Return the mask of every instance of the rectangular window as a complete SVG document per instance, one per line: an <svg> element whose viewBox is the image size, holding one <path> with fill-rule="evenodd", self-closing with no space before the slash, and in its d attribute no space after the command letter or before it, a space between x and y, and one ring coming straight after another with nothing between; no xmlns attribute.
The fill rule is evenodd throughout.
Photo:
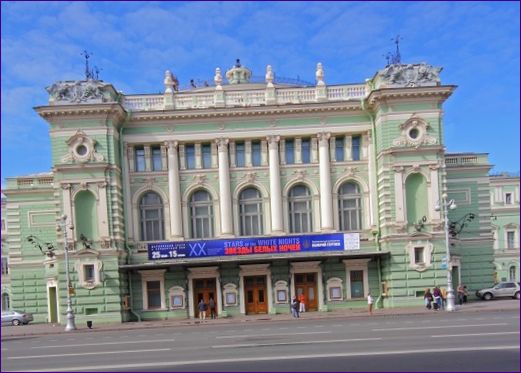
<svg viewBox="0 0 521 373"><path fill-rule="evenodd" d="M162 167L161 148L156 146L157 147L152 147L151 151L152 155L152 170L155 171L162 171Z"/></svg>
<svg viewBox="0 0 521 373"><path fill-rule="evenodd" d="M245 146L244 142L237 142L235 145L235 152L236 166L239 167L245 167Z"/></svg>
<svg viewBox="0 0 521 373"><path fill-rule="evenodd" d="M360 153L361 137L359 136L353 136L352 139L352 160L353 160L357 161L360 160Z"/></svg>
<svg viewBox="0 0 521 373"><path fill-rule="evenodd" d="M193 144L189 145L185 145L185 152L186 168L189 169L195 169L195 146L196 145Z"/></svg>
<svg viewBox="0 0 521 373"><path fill-rule="evenodd" d="M145 154L144 147L136 147L135 150L135 171L137 172L141 172L145 171Z"/></svg>
<svg viewBox="0 0 521 373"><path fill-rule="evenodd" d="M330 290L330 299L334 300L338 300L342 298L342 294L341 289L340 287L331 287Z"/></svg>
<svg viewBox="0 0 521 373"><path fill-rule="evenodd" d="M335 157L336 161L344 161L344 137L336 137L335 142Z"/></svg>
<svg viewBox="0 0 521 373"><path fill-rule="evenodd" d="M294 141L292 140L285 140L285 156L286 164L293 164L295 163L295 159L294 150L295 150L294 145Z"/></svg>
<svg viewBox="0 0 521 373"><path fill-rule="evenodd" d="M171 299L171 304L172 308L183 308L183 296L181 295L173 295Z"/></svg>
<svg viewBox="0 0 521 373"><path fill-rule="evenodd" d="M414 250L414 263L417 264L421 264L425 262L424 259L424 248L422 247L415 247Z"/></svg>
<svg viewBox="0 0 521 373"><path fill-rule="evenodd" d="M277 290L277 302L286 302L287 300L287 294L286 290Z"/></svg>
<svg viewBox="0 0 521 373"><path fill-rule="evenodd" d="M311 142L309 138L307 139L302 139L301 143L301 147L302 163L310 163L311 149Z"/></svg>
<svg viewBox="0 0 521 373"><path fill-rule="evenodd" d="M147 281L147 291L148 309L161 308L161 306L160 281Z"/></svg>
<svg viewBox="0 0 521 373"><path fill-rule="evenodd" d="M363 270L357 270L353 271L350 271L350 278L351 294L351 298L364 298L363 276Z"/></svg>
<svg viewBox="0 0 521 373"><path fill-rule="evenodd" d="M505 204L512 204L512 194L510 193L506 193L505 196Z"/></svg>
<svg viewBox="0 0 521 373"><path fill-rule="evenodd" d="M8 263L8 257L1 256L2 271L2 275L7 275L9 274Z"/></svg>
<svg viewBox="0 0 521 373"><path fill-rule="evenodd" d="M260 166L261 164L261 145L260 141L254 141L251 143L252 159L252 166Z"/></svg>
<svg viewBox="0 0 521 373"><path fill-rule="evenodd" d="M84 281L87 282L94 282L95 280L95 271L94 264L85 264L83 268L84 277Z"/></svg>
<svg viewBox="0 0 521 373"><path fill-rule="evenodd" d="M211 168L211 144L202 144L201 148L202 154L202 167L206 169Z"/></svg>
<svg viewBox="0 0 521 373"><path fill-rule="evenodd" d="M508 231L507 234L507 249L511 249L515 248L515 232L513 231Z"/></svg>

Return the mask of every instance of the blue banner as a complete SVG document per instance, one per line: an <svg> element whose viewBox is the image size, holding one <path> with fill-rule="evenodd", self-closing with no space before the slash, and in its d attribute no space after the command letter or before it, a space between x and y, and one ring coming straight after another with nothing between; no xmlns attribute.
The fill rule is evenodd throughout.
<svg viewBox="0 0 521 373"><path fill-rule="evenodd" d="M158 260L182 258L195 258L219 256L237 256L267 254L278 254L300 252L313 252L359 250L359 233L353 233L347 234L340 233L324 234L298 236L233 238L229 239L171 242L148 243L148 254L149 260Z"/></svg>

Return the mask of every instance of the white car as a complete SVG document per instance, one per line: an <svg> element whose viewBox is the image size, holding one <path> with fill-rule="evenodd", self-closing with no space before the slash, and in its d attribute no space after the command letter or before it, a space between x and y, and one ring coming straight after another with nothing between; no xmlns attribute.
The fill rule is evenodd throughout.
<svg viewBox="0 0 521 373"><path fill-rule="evenodd" d="M515 299L520 299L520 282L500 282L493 287L480 290L476 291L476 296L485 300L489 300L493 298L500 297L511 297Z"/></svg>
<svg viewBox="0 0 521 373"><path fill-rule="evenodd" d="M2 311L1 320L2 325L7 324L16 325L14 326L21 325L25 325L29 323L29 322L34 320L32 314L18 311L11 310L13 311Z"/></svg>

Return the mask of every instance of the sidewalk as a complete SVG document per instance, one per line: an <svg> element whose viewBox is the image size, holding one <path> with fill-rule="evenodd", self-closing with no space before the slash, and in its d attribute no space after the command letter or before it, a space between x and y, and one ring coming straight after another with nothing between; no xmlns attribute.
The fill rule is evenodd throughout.
<svg viewBox="0 0 521 373"><path fill-rule="evenodd" d="M73 333L86 333L121 330L131 330L172 327L177 326L201 326L198 319L173 319L171 320L145 321L141 322L118 323L93 325L93 329L88 329L86 325L76 325L78 330L69 332L64 332L65 325L39 324L31 324L23 326L2 326L1 331L2 340L13 339L17 337L39 335ZM301 314L301 319L344 319L358 317L381 317L403 315L443 314L447 311L430 311L422 307L400 307L375 310L372 316L370 316L365 308L335 310L330 312L307 312ZM519 311L521 302L509 299L502 300L480 301L471 302L461 306L457 305L454 314L485 311L504 311L515 310ZM280 321L285 321L293 319L290 313L271 315L267 314L259 315L246 315L212 320L208 318L202 325L210 325L253 322Z"/></svg>

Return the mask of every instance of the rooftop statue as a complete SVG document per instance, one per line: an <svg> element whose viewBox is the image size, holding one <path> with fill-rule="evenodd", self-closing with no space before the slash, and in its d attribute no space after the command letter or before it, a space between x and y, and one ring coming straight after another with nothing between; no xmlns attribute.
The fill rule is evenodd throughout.
<svg viewBox="0 0 521 373"><path fill-rule="evenodd" d="M440 85L440 79L439 75L442 70L442 67L434 67L425 63L421 63L419 64L393 64L389 65L384 69L378 72L375 77L376 89L390 87L409 87L432 86Z"/></svg>
<svg viewBox="0 0 521 373"><path fill-rule="evenodd" d="M50 103L59 102L74 104L85 103L98 103L114 101L117 95L111 85L98 80L92 80L91 79L84 81L59 81L46 88L46 89L50 96L49 101Z"/></svg>

